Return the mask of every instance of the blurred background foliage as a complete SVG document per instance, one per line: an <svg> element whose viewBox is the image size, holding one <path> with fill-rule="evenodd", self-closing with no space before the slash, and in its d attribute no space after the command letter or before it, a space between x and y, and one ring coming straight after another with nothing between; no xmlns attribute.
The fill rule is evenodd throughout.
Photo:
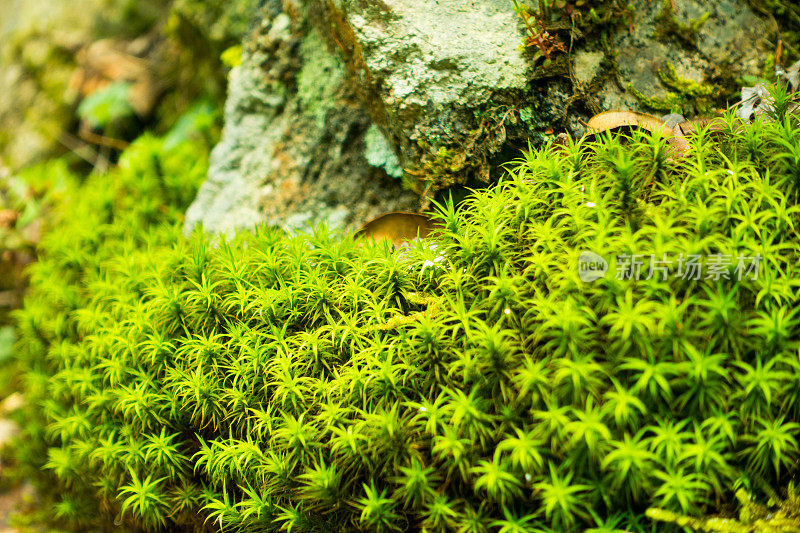
<svg viewBox="0 0 800 533"><path fill-rule="evenodd" d="M212 146L220 132L220 109L224 101L227 74L241 52L239 45L259 0L216 2L208 0L88 0L72 1L50 0L0 0L0 13L14 14L0 19L0 329L0 360L6 357L14 331L7 327L9 310L19 305L24 283L21 272L33 260L35 248L53 202L92 172L106 173L130 143L147 131L166 136L165 144L175 147L192 132L202 131L203 145Z"/></svg>
<svg viewBox="0 0 800 533"><path fill-rule="evenodd" d="M208 99L219 104L224 100L227 69L221 58L224 52L239 43L258 0L242 0L221 3L204 0L178 0L174 2L117 0L43 1L0 0L0 13L15 13L0 23L0 134L0 163L15 170L49 157L67 156L72 163L102 145L95 137L80 135L81 127L96 134L113 135L128 143L146 129L163 134L197 99Z"/></svg>

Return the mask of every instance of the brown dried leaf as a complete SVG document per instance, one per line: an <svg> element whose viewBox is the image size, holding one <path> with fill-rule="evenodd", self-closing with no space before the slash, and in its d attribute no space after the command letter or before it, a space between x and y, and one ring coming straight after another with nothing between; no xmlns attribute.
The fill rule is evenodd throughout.
<svg viewBox="0 0 800 533"><path fill-rule="evenodd" d="M640 127L652 132L659 132L662 136L667 137L672 136L672 129L667 126L663 121L656 117L648 114L631 111L607 111L594 116L590 119L587 125L587 134L596 134L604 131L613 130L624 128Z"/></svg>
<svg viewBox="0 0 800 533"><path fill-rule="evenodd" d="M689 135L694 133L701 129L705 128L709 131L714 132L724 131L727 127L725 120L720 117L706 117L704 118L697 118L679 123L676 127L684 135Z"/></svg>
<svg viewBox="0 0 800 533"><path fill-rule="evenodd" d="M387 239L398 247L404 243L419 237L424 238L428 236L435 225L431 219L425 215L415 213L399 212L392 212L380 216L366 223L355 235L362 237L372 239L377 242L383 239Z"/></svg>

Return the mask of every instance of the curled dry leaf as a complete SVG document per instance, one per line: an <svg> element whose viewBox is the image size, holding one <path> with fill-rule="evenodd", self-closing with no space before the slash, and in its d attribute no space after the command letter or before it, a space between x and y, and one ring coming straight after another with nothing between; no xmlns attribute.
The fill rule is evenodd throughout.
<svg viewBox="0 0 800 533"><path fill-rule="evenodd" d="M696 118L688 121L680 114L669 114L660 118L647 114L630 111L607 111L594 116L590 120L587 125L587 136L592 136L604 131L619 131L623 129L643 128L648 131L658 133L667 139L671 155L675 158L683 157L690 151L690 144L687 138L702 128L712 132L724 132L727 128L727 122L722 117Z"/></svg>
<svg viewBox="0 0 800 533"><path fill-rule="evenodd" d="M637 127L645 129L652 132L660 132L664 137L668 137L673 134L673 130L659 118L648 114L631 111L607 111L591 117L587 125L587 134L591 135L607 131L615 131L624 128L633 128Z"/></svg>
<svg viewBox="0 0 800 533"><path fill-rule="evenodd" d="M727 124L723 118L719 117L708 117L706 118L697 118L676 124L673 129L673 135L669 139L670 148L676 157L683 157L689 152L690 146L687 137L696 133L702 129L719 134L727 129Z"/></svg>
<svg viewBox="0 0 800 533"><path fill-rule="evenodd" d="M387 239L398 247L404 243L414 239L427 237L436 225L428 216L422 214L402 212L392 212L380 216L364 224L355 235L376 241Z"/></svg>
<svg viewBox="0 0 800 533"><path fill-rule="evenodd" d="M652 115L630 111L606 111L591 118L587 125L587 136L592 136L605 131L613 131L630 130L634 128L642 128L650 132L654 132L668 139L670 152L674 158L683 157L689 150L690 145L679 128L680 124L686 122L683 116L676 114L666 115L660 119Z"/></svg>
<svg viewBox="0 0 800 533"><path fill-rule="evenodd" d="M727 125L724 119L720 117L710 117L706 118L697 118L682 122L676 125L676 129L683 135L689 135L695 133L699 130L704 128L712 132L719 132L727 129Z"/></svg>

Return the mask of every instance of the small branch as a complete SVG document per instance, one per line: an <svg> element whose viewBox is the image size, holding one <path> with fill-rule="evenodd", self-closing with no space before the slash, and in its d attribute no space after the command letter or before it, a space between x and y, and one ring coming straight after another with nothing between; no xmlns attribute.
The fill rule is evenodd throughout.
<svg viewBox="0 0 800 533"><path fill-rule="evenodd" d="M85 144L78 138L64 131L59 134L57 140L58 142L85 161L93 166L97 166L98 160L101 156L93 149L89 146Z"/></svg>
<svg viewBox="0 0 800 533"><path fill-rule="evenodd" d="M405 295L407 302L413 305L424 306L428 306L432 303L439 300L431 296L426 295L415 292L410 292Z"/></svg>
<svg viewBox="0 0 800 533"><path fill-rule="evenodd" d="M123 151L129 147L130 143L120 140L96 134L88 129L82 127L79 132L79 136L84 140L90 143L115 149L121 151Z"/></svg>

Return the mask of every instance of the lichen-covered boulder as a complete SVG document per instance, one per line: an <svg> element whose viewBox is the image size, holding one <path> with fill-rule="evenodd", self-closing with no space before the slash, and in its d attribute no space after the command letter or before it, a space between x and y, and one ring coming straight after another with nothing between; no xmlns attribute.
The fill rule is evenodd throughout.
<svg viewBox="0 0 800 533"><path fill-rule="evenodd" d="M750 9L748 2L740 0L688 0L674 3L677 9L673 12L670 2L636 2L636 21L627 29L616 33L612 44L619 83L606 83L599 87L596 96L601 109L638 109L668 113L675 111L688 115L713 113L713 107L725 104L725 96L731 97L730 104L736 100L742 78L761 74L771 54L766 36L768 31L766 22ZM585 60L590 52L582 49L574 58L576 65ZM603 74L602 64L592 75Z"/></svg>
<svg viewBox="0 0 800 533"><path fill-rule="evenodd" d="M499 164L518 154L530 142L537 145L559 130L581 136L586 119L608 108L704 116L736 100L743 78L762 76L772 51L766 39L772 31L746 0L687 0L678 2L645 0L569 3L540 13L539 3L504 0L296 0L292 2L267 2L259 30L247 38L242 66L232 76L224 139L215 153L208 181L187 215L187 228L202 222L207 229L219 231L266 221L294 231L320 220L353 226L382 210L425 206L437 191L456 185L478 185L492 180L502 172ZM414 194L400 193L399 182Z"/></svg>
<svg viewBox="0 0 800 533"><path fill-rule="evenodd" d="M304 7L297 3L270 1L263 9L263 23L245 42L241 64L231 72L223 138L212 154L209 176L186 215L187 229L201 223L207 231L224 232L265 222L298 231L308 230L322 221L332 227L342 227L396 208L413 208L414 194L403 190L398 176L402 171L393 151L371 125L371 121L350 83L342 60L330 51L318 31L309 26Z"/></svg>
<svg viewBox="0 0 800 533"><path fill-rule="evenodd" d="M530 64L521 49L517 15L508 0L443 0L435 2L421 2L417 0L389 0L373 4L349 0L315 2L319 16L317 23L329 37L345 60L360 90L364 104L396 150L403 163L412 169L418 167L427 146L446 146L464 139L475 127L475 113L487 110L499 96L519 100L529 81ZM481 150L467 154L480 160L446 162L450 164L475 166L483 176L489 171Z"/></svg>

